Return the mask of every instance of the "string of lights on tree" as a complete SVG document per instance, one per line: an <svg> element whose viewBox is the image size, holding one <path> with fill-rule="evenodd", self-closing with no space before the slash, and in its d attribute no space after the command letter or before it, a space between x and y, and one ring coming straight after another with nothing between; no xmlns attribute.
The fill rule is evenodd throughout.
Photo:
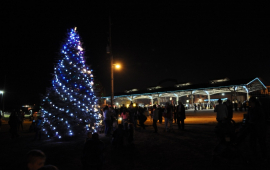
<svg viewBox="0 0 270 170"><path fill-rule="evenodd" d="M92 70L85 64L84 53L78 32L77 32L76 27L68 32L67 37L60 51L60 57L61 59L54 68L54 77L52 81L52 88L47 89L47 93L43 100L43 105L41 111L44 118L43 132L49 137L55 137L62 138L68 136L72 136L81 134L87 131L97 132L97 128L101 122L101 115L98 110L97 99L94 93L93 84L94 84Z"/></svg>

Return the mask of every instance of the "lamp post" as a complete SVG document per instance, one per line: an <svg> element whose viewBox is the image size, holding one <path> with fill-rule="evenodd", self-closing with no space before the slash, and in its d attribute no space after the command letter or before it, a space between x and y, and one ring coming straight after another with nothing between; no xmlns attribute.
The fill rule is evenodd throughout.
<svg viewBox="0 0 270 170"><path fill-rule="evenodd" d="M117 70L118 69L121 67L119 64L113 64L112 62L111 67L111 105L113 108L113 104L114 92L114 66Z"/></svg>
<svg viewBox="0 0 270 170"><path fill-rule="evenodd" d="M111 74L111 106L113 106L114 90L114 83L113 70L114 72L113 67L113 57L112 52L111 37L111 18L109 15L109 45L107 47L107 54L109 54L110 58Z"/></svg>
<svg viewBox="0 0 270 170"><path fill-rule="evenodd" d="M113 64L112 46L111 39L111 18L109 15L109 45L107 47L107 54L109 54L110 58L111 74L111 106L113 107L114 90L114 65L115 67L115 68L119 69L120 67L120 65L118 64Z"/></svg>

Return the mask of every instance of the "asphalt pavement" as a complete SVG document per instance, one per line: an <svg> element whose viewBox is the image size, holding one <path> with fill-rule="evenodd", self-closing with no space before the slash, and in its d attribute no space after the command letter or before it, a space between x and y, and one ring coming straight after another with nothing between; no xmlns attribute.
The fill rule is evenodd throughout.
<svg viewBox="0 0 270 170"><path fill-rule="evenodd" d="M138 128L135 132L133 145L128 145L125 141L125 147L122 149L116 149L111 144L112 137L100 133L100 138L105 144L103 169L117 170L121 169L138 170L146 170L195 169L269 169L269 164L263 161L260 156L255 158L251 155L249 145L249 138L247 137L241 144L237 151L229 151L229 157L219 157L217 165L213 159L213 151L218 142L214 131L216 126L215 115L213 111L206 110L194 112L188 109L186 122L185 131L177 130L177 124L173 123L173 130L166 133L164 123L158 125L158 133L153 133L152 121L148 118L146 125L146 130ZM38 149L43 150L47 157L46 164L51 164L57 166L60 170L65 169L65 170L82 169L81 159L83 147L85 139L85 135L70 141L56 140L45 138L39 141L33 141L34 133L28 131L31 121L27 120L24 123L24 130L19 131L20 137L16 139L12 140L9 133L9 126L5 119L0 132L0 146L1 150L0 159L0 170L15 169L21 169L24 163L25 154L32 149ZM235 118L236 122L241 122L243 117L243 112L236 113ZM270 144L269 125L266 139L269 152ZM261 150L258 146L258 152Z"/></svg>

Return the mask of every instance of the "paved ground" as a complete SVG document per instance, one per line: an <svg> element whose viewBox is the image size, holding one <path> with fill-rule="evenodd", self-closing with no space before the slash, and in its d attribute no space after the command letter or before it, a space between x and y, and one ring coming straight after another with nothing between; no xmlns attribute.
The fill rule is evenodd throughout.
<svg viewBox="0 0 270 170"><path fill-rule="evenodd" d="M175 123L173 132L164 132L164 124L158 124L159 133L155 134L149 120L145 123L147 124L146 130L141 130L135 131L133 146L127 146L122 150L114 149L110 144L111 137L105 137L103 133L100 136L101 140L105 143L106 147L104 154L105 158L103 169L117 170L122 169L132 169L137 170L145 169L150 170L154 169L156 170L177 169L239 169L265 169L266 163L260 160L259 156L255 161L249 162L251 157L248 145L248 138L243 142L236 154L235 152L230 153L232 160L221 157L218 165L212 164L212 152L217 142L214 132L215 124L215 114L212 112L201 112L199 111L195 113L191 112L187 112L187 123L185 131L178 131ZM0 133L0 146L1 150L0 159L0 170L13 169L20 169L25 155L30 149L41 149L47 156L46 164L51 164L56 165L60 170L83 169L80 161L85 135L73 141L54 141L45 139L41 141L32 141L34 134L27 131L31 122L25 121L25 130L19 132L21 136L15 140L11 140L8 132L9 126L3 123ZM270 137L268 128L267 140L268 150L269 151ZM204 114L205 116L198 116L198 114ZM242 117L242 113L239 113L239 117ZM244 155L242 159L240 155ZM192 121L188 119L194 119ZM248 159L249 163L246 162Z"/></svg>

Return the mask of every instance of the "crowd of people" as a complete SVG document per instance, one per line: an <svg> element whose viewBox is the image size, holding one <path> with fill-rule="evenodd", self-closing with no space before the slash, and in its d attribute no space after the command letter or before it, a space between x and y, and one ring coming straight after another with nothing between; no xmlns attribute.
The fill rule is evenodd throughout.
<svg viewBox="0 0 270 170"><path fill-rule="evenodd" d="M239 146L242 141L249 135L249 143L253 158L257 157L257 143L259 144L261 153L261 157L265 160L267 159L266 136L267 129L266 120L266 112L263 108L259 100L252 96L249 100L250 107L248 108L245 126L241 126L242 130L237 129L242 133L236 135L236 131L232 131L234 139L231 144L235 147ZM232 122L234 125L233 116L233 103L229 100L223 103L221 99L219 99L214 111L217 112L216 119L218 123L216 127L216 133L220 141L221 142L226 140L225 137L232 137L231 133L227 133L232 129Z"/></svg>
<svg viewBox="0 0 270 170"><path fill-rule="evenodd" d="M185 114L185 108L181 101L177 106L166 103L165 106L155 105L151 108L141 107L136 105L131 102L128 108L123 105L118 109L106 106L102 110L103 116L103 120L105 127L105 135L110 136L117 127L119 117L124 130L127 130L131 128L135 130L141 130L146 128L145 124L144 124L148 117L150 116L153 123L154 133L158 133L157 122L161 124L164 118L165 124L165 131L170 131L174 129L172 125L173 121L178 124L178 129L184 130L184 121L186 117Z"/></svg>
<svg viewBox="0 0 270 170"><path fill-rule="evenodd" d="M105 129L104 131L105 135L111 137L111 143L114 148L123 148L127 145L134 145L134 134L135 130L142 131L147 128L144 124L148 117L151 117L153 129L154 129L153 133L158 133L159 130L157 124L158 123L162 124L164 118L164 131L168 132L174 130L172 125L174 120L179 130L185 130L185 121L186 117L185 112L185 107L180 100L177 106L166 103L165 106L155 105L151 108L145 108L135 105L131 102L128 108L124 105L118 109L106 106L102 110ZM249 137L250 148L253 156L257 156L257 151L256 147L258 142L261 152L263 160L267 158L266 138L267 124L266 126L265 112L260 102L255 97L251 97L249 101L249 106L247 114L247 129ZM82 155L82 162L84 169L94 168L97 169L101 169L104 160L103 155L104 149L105 147L103 142L99 138L99 134L97 133L88 132L84 146ZM222 128L227 127L227 124L233 122L233 113L234 109L233 104L230 100L223 102L220 98L218 101L219 104L215 106L217 125L217 130L221 130ZM44 165L46 158L45 154L41 151L37 150L32 150L27 155L27 169L38 169L42 167L45 169L57 169L57 167L51 165L45 166ZM12 138L18 138L18 130L23 129L23 124L24 116L23 112L17 112L14 110L10 115L8 123L10 126L10 131ZM31 130L32 125L35 132L34 140L42 138L40 130L42 125L42 118L37 116L34 120L29 130ZM121 118L121 122L118 122L119 118Z"/></svg>

